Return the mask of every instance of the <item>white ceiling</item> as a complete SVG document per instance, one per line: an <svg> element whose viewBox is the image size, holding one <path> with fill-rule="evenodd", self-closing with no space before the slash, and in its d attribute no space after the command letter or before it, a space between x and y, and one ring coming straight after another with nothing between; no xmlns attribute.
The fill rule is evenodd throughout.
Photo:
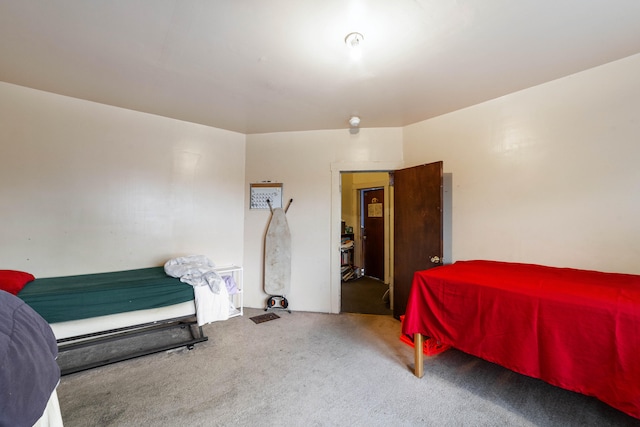
<svg viewBox="0 0 640 427"><path fill-rule="evenodd" d="M640 52L640 0L191 0L0 0L0 81L244 133L347 128L350 115L360 115L362 127L392 127L410 124L577 72ZM364 35L362 60L351 60L343 38L354 30Z"/></svg>

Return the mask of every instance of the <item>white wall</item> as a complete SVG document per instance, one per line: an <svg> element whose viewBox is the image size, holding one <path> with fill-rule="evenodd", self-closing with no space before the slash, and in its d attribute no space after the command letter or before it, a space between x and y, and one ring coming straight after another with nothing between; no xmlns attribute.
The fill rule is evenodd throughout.
<svg viewBox="0 0 640 427"><path fill-rule="evenodd" d="M245 135L28 89L4 83L0 83L0 240L0 268L26 270L39 277L99 272L160 265L173 256L197 253L208 255L218 264L242 263L243 249L244 178Z"/></svg>
<svg viewBox="0 0 640 427"><path fill-rule="evenodd" d="M294 310L339 311L339 235L341 215L339 187L341 171L386 170L443 160L445 173L452 179L452 259L490 259L640 274L640 166L640 78L640 54L629 58L400 129L362 129L359 135L351 135L345 130L247 135L246 183L268 180L284 183L285 199L295 199L288 214L293 240L292 291L289 299ZM245 300L248 306L262 307L266 296L262 290L262 243L269 216L268 211L253 211L245 209Z"/></svg>
<svg viewBox="0 0 640 427"><path fill-rule="evenodd" d="M453 260L488 259L534 263L640 274L640 54L628 58L404 128L404 156L408 165L444 160L444 171L451 173L453 181Z"/></svg>
<svg viewBox="0 0 640 427"><path fill-rule="evenodd" d="M248 209L248 183L266 180L284 183L284 199L295 199L288 214L293 246L291 309L332 312L339 310L340 175L341 171L379 171L442 160L453 181L453 259L496 259L640 274L640 167L640 78L640 54L610 64L404 128L362 129L357 135L341 130L244 135L0 83L0 256L1 268L22 269L41 277L160 265L167 257L202 252L219 264L242 263L245 268L245 306L262 307L265 302L262 280L262 246L270 212Z"/></svg>
<svg viewBox="0 0 640 427"><path fill-rule="evenodd" d="M246 187L251 183L266 180L283 183L285 203L290 197L294 200L287 215L292 237L292 273L291 294L287 296L293 310L329 312L338 310L340 294L339 258L341 213L341 200L339 184L340 171L363 170L384 170L398 166L402 160L402 130L398 128L382 129L362 129L357 135L350 134L347 129L341 130L277 133L247 136ZM245 276L245 305L252 307L264 307L266 300L262 282L263 260L263 241L270 216L269 210L249 210L247 202L245 212Z"/></svg>

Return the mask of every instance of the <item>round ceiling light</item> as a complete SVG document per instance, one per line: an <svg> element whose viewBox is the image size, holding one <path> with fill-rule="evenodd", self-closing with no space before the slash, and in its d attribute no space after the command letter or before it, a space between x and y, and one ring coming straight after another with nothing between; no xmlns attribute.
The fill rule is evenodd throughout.
<svg viewBox="0 0 640 427"><path fill-rule="evenodd" d="M354 48L352 49L358 48L360 44L364 39L363 35L361 33L355 32L350 32L345 38L345 42L349 48Z"/></svg>

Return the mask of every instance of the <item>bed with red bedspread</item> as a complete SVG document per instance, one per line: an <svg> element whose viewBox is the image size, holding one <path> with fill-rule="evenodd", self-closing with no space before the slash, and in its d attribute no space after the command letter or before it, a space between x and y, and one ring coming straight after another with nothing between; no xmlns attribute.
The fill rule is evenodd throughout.
<svg viewBox="0 0 640 427"><path fill-rule="evenodd" d="M459 261L453 264L415 273L402 329L403 333L414 336L419 349L424 337L429 337L460 350L528 376L537 378L559 387L594 397L636 418L640 418L640 275L621 274L491 261ZM415 351L417 376L422 376L422 351Z"/></svg>

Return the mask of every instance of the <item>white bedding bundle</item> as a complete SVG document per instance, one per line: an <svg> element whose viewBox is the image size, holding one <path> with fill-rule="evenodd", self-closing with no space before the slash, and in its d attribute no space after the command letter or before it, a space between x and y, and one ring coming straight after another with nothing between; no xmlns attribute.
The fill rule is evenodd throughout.
<svg viewBox="0 0 640 427"><path fill-rule="evenodd" d="M194 287L195 302L196 308L196 315L199 326L216 321L229 319L229 294L225 284L220 275L216 272L214 263L204 255L192 255L190 256L180 257L171 259L165 263L164 268L167 275L178 278L183 282L189 284Z"/></svg>

